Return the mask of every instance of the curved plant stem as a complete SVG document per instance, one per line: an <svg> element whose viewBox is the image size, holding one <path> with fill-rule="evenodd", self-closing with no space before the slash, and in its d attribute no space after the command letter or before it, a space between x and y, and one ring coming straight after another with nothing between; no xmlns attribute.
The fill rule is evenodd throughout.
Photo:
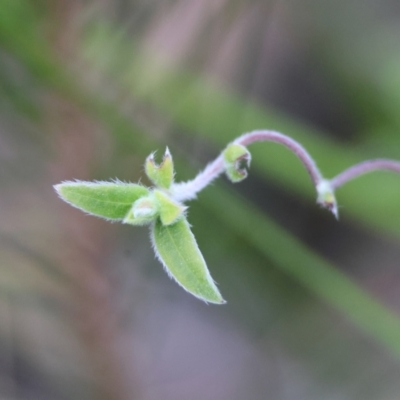
<svg viewBox="0 0 400 400"><path fill-rule="evenodd" d="M281 144L290 150L300 159L307 171L313 183L316 188L324 180L315 162L303 146L291 138L287 136L277 132L265 130L257 130L243 135L236 139L234 143L246 146L256 142L269 141ZM203 189L221 174L225 171L223 156L220 155L192 180L187 182L184 182L173 185L172 189L172 193L175 199L179 201L189 200L195 198L197 193Z"/></svg>
<svg viewBox="0 0 400 400"><path fill-rule="evenodd" d="M176 183L172 185L171 190L173 196L175 200L179 201L183 201L190 200L196 198L196 194L206 187L221 174L225 171L222 153L214 161L207 165L205 169L196 176L193 180L185 182Z"/></svg>
<svg viewBox="0 0 400 400"><path fill-rule="evenodd" d="M332 179L330 182L331 187L333 190L344 185L349 181L354 179L364 174L378 170L386 170L395 172L400 173L400 162L395 161L387 159L376 159L374 160L369 160L355 165L347 169Z"/></svg>
<svg viewBox="0 0 400 400"><path fill-rule="evenodd" d="M322 175L319 170L314 160L303 146L292 138L277 132L262 130L258 130L242 135L233 142L245 146L247 146L255 142L269 141L281 144L283 145L293 152L300 160L302 162L315 186L317 186L323 179Z"/></svg>

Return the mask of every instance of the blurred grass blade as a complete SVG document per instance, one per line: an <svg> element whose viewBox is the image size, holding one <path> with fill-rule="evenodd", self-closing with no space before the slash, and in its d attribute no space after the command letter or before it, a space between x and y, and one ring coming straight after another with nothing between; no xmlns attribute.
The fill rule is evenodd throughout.
<svg viewBox="0 0 400 400"><path fill-rule="evenodd" d="M373 336L380 342L396 353L400 358L400 317L376 300L360 287L326 260L304 245L298 240L245 201L229 191L214 187L202 194L202 202L215 218L223 221L229 227L250 243L262 254L273 261L275 265L309 290L347 316L348 319Z"/></svg>

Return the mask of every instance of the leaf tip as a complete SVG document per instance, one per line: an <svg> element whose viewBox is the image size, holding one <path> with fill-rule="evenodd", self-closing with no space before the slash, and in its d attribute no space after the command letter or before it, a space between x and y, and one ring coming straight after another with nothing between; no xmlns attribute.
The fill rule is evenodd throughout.
<svg viewBox="0 0 400 400"><path fill-rule="evenodd" d="M53 187L57 194L60 194L61 189L61 185L63 184L57 184L53 185Z"/></svg>
<svg viewBox="0 0 400 400"><path fill-rule="evenodd" d="M206 303L210 303L218 305L223 305L227 304L227 301L225 300L221 297L221 298L222 299L213 301L201 299L202 300L206 302Z"/></svg>
<svg viewBox="0 0 400 400"><path fill-rule="evenodd" d="M65 181L54 185L53 186L53 187L55 191L61 199L66 200L65 197L64 193L63 193L65 188L72 183L74 183L75 182Z"/></svg>

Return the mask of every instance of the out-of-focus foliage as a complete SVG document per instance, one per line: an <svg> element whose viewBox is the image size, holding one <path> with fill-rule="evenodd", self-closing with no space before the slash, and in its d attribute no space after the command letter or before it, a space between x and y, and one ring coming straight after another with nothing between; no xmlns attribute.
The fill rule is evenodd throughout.
<svg viewBox="0 0 400 400"><path fill-rule="evenodd" d="M328 177L363 159L378 157L400 158L400 98L399 7L396 1L280 2L214 1L208 0L155 2L143 1L51 1L3 0L0 9L0 244L0 393L2 398L78 399L266 399L391 399L399 397L400 321L399 276L400 177L383 173L363 177L339 191L340 224L314 205L315 195L298 161L286 150L272 143L251 147L253 160L248 179L232 188L222 178L190 204L188 218L213 275L228 303L221 307L206 306L187 295L165 277L149 246L147 228L107 224L60 203L51 186L65 179L145 181L142 165L149 152L169 146L178 159L176 180L190 178L239 134L254 129L274 129L294 137L308 149Z"/></svg>

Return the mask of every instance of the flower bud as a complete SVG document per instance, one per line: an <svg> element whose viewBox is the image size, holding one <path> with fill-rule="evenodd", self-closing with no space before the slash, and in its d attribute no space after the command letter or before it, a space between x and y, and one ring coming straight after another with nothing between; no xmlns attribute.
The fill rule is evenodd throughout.
<svg viewBox="0 0 400 400"><path fill-rule="evenodd" d="M223 153L223 157L224 161L225 171L229 179L234 183L239 182L246 178L248 174L246 168L249 168L251 160L251 155L247 148L239 144L230 143Z"/></svg>
<svg viewBox="0 0 400 400"><path fill-rule="evenodd" d="M125 217L123 223L134 225L143 225L152 222L157 216L159 211L157 202L152 194L142 197L135 201L131 209Z"/></svg>
<svg viewBox="0 0 400 400"><path fill-rule="evenodd" d="M334 215L336 219L339 219L337 202L335 197L334 192L329 181L327 180L322 180L316 187L318 195L317 199L317 203L322 207L328 209Z"/></svg>
<svg viewBox="0 0 400 400"><path fill-rule="evenodd" d="M150 154L147 158L145 164L145 171L150 180L158 187L168 189L173 182L174 172L173 162L172 157L167 146L162 162L159 165L155 162L154 157L154 153Z"/></svg>

